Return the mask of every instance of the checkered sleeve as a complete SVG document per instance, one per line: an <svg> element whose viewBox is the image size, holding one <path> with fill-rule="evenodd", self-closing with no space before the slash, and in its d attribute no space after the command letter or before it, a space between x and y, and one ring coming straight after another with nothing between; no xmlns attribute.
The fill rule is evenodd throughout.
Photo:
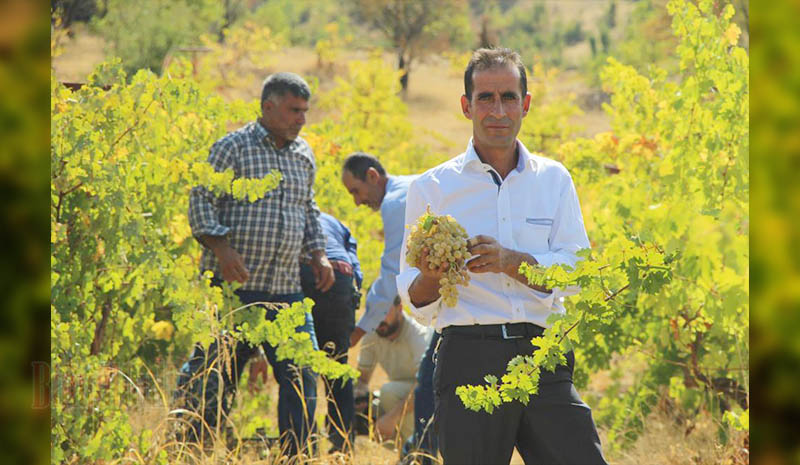
<svg viewBox="0 0 800 465"><path fill-rule="evenodd" d="M312 165L310 175L308 176L309 188L309 197L306 201L306 209L304 234L303 243L302 256L308 255L313 251L325 249L326 240L321 226L319 220L320 211L316 203L313 186L314 184L316 167Z"/></svg>
<svg viewBox="0 0 800 465"><path fill-rule="evenodd" d="M219 198L204 186L196 186L191 190L189 202L189 220L192 233L195 238L207 235L212 236L223 236L228 234L230 227L219 223L218 204ZM234 167L235 145L224 138L215 143L212 147L207 161L217 173Z"/></svg>

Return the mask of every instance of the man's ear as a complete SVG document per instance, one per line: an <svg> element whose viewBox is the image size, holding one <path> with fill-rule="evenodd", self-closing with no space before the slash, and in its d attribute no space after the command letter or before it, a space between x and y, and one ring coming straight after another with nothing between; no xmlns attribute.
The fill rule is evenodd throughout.
<svg viewBox="0 0 800 465"><path fill-rule="evenodd" d="M268 99L267 99L263 101L262 102L261 106L262 112L262 114L272 110L274 106L274 102Z"/></svg>
<svg viewBox="0 0 800 465"><path fill-rule="evenodd" d="M470 103L469 98L468 100L467 96L462 94L460 101L461 103L462 111L465 117L471 120Z"/></svg>
<svg viewBox="0 0 800 465"><path fill-rule="evenodd" d="M522 113L523 117L526 116L529 110L531 99L532 98L530 93L526 93L526 94L523 100L523 111Z"/></svg>
<svg viewBox="0 0 800 465"><path fill-rule="evenodd" d="M379 172L373 167L369 167L366 172L366 180L370 182L372 184L376 184L378 180L381 176Z"/></svg>

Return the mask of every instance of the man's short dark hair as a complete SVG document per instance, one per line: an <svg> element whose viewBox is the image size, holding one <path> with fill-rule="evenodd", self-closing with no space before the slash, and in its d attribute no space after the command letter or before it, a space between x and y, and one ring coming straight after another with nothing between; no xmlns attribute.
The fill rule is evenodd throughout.
<svg viewBox="0 0 800 465"><path fill-rule="evenodd" d="M275 97L281 98L285 96L290 91L295 97L299 97L305 100L309 100L311 96L310 88L304 79L295 73L287 72L278 72L269 76L264 80L262 88L261 101L262 105L265 100L273 99Z"/></svg>
<svg viewBox="0 0 800 465"><path fill-rule="evenodd" d="M527 80L525 67L518 53L508 48L480 48L474 52L468 64L464 74L464 83L465 95L470 101L473 88L473 76L475 71L481 71L502 66L507 66L516 67L520 76L520 82L521 96L524 97L527 93Z"/></svg>
<svg viewBox="0 0 800 465"><path fill-rule="evenodd" d="M366 172L370 167L375 168L378 173L382 176L386 176L386 172L377 158L364 152L354 152L348 156L343 165L343 170L349 171L354 177L362 181L366 181Z"/></svg>

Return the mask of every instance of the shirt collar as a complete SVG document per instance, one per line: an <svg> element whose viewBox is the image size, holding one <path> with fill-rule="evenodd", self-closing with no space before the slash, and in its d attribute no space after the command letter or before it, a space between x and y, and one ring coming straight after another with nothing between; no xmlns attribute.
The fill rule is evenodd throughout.
<svg viewBox="0 0 800 465"><path fill-rule="evenodd" d="M256 120L253 124L253 133L256 139L260 141L263 141L277 150L277 146L270 131L263 126L260 121ZM291 147L297 143L297 138L287 144L284 148Z"/></svg>
<svg viewBox="0 0 800 465"><path fill-rule="evenodd" d="M521 141L518 139L516 140L519 155L517 165L514 169L521 174L528 167L535 170L536 168L536 161ZM484 165L474 148L473 142L473 138L470 138L467 148L458 169L459 173L468 167L478 168Z"/></svg>
<svg viewBox="0 0 800 465"><path fill-rule="evenodd" d="M397 182L396 177L388 174L386 175L387 181L385 188L384 197L384 199L386 194L394 190Z"/></svg>

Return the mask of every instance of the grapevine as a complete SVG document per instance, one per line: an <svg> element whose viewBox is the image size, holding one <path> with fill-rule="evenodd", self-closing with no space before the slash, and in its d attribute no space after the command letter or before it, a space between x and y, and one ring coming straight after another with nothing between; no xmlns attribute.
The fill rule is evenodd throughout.
<svg viewBox="0 0 800 465"><path fill-rule="evenodd" d="M454 307L458 298L457 285L468 286L469 276L464 265L465 261L470 255L467 249L467 234L463 227L450 215L435 216L428 205L425 214L418 218L417 223L412 226L408 241L407 262L410 266L419 267L421 263L421 256L426 248L429 252L429 268L433 269L448 264L446 273L440 280L440 293L445 304L450 307Z"/></svg>

